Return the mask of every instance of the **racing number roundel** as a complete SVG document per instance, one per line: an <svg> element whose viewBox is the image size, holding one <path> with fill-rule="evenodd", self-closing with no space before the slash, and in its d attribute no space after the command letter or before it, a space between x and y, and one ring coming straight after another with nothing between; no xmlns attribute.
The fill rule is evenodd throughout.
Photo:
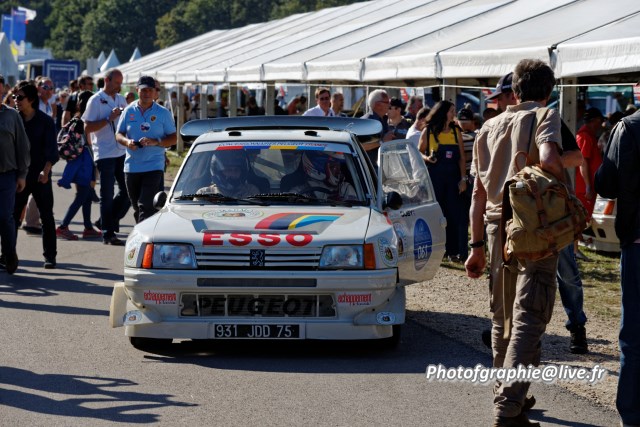
<svg viewBox="0 0 640 427"><path fill-rule="evenodd" d="M414 228L414 262L416 270L421 270L426 264L431 256L433 243L431 233L427 223L423 219L419 218L416 222Z"/></svg>

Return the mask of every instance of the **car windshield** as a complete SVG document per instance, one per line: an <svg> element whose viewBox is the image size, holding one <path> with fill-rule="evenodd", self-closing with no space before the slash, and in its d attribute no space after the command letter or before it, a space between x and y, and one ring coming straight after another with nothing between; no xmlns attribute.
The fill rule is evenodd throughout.
<svg viewBox="0 0 640 427"><path fill-rule="evenodd" d="M311 143L303 141L244 141L229 143L202 143L194 147L177 179L172 196L173 200L215 203L246 203L253 200L257 203L290 204L317 204L364 205L367 200L362 171L355 160L349 145L340 143Z"/></svg>

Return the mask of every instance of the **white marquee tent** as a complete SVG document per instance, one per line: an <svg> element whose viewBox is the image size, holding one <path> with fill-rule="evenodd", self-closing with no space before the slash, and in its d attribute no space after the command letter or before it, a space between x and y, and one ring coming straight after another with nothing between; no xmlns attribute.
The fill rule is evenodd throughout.
<svg viewBox="0 0 640 427"><path fill-rule="evenodd" d="M385 84L406 81L465 78L496 78L507 72L523 57L536 57L547 61L554 66L559 77L610 75L640 71L640 2L636 0L449 0L375 0L291 16L278 20L227 30L215 30L120 66L127 83L134 83L141 74L151 74L163 82L240 83L286 81L321 82L347 82Z"/></svg>

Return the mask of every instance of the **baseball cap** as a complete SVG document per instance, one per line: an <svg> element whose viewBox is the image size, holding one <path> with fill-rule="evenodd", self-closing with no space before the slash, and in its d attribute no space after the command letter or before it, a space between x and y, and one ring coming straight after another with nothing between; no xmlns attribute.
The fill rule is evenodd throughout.
<svg viewBox="0 0 640 427"><path fill-rule="evenodd" d="M138 81L136 86L141 89L148 88L154 88L155 90L156 84L155 80L153 77L149 76L141 76L138 80Z"/></svg>
<svg viewBox="0 0 640 427"><path fill-rule="evenodd" d="M594 119L601 118L599 119L605 120L604 116L598 108L593 107L588 109L587 109L583 117L584 122L588 122Z"/></svg>
<svg viewBox="0 0 640 427"><path fill-rule="evenodd" d="M512 90L512 77L513 73L511 72L501 77L497 84L494 92L485 99L492 100L502 93L511 92Z"/></svg>
<svg viewBox="0 0 640 427"><path fill-rule="evenodd" d="M473 120L474 116L474 113L470 109L464 108L458 112L457 116L458 120L465 121Z"/></svg>

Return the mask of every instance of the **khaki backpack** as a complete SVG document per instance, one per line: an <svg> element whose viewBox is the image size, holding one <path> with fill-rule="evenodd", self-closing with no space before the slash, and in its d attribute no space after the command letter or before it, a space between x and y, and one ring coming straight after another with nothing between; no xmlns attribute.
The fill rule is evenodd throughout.
<svg viewBox="0 0 640 427"><path fill-rule="evenodd" d="M529 140L528 152L517 152L516 159L521 155L526 156L526 166L506 182L503 195L501 230L505 244L503 256L505 261L514 256L519 259L527 259L533 261L544 259L552 255L557 255L559 251L579 238L586 225L587 212L581 203L569 189L565 183L549 173L541 169L539 164L533 164L539 159L537 145L531 143L536 125L545 119L548 108L541 108L536 111Z"/></svg>

